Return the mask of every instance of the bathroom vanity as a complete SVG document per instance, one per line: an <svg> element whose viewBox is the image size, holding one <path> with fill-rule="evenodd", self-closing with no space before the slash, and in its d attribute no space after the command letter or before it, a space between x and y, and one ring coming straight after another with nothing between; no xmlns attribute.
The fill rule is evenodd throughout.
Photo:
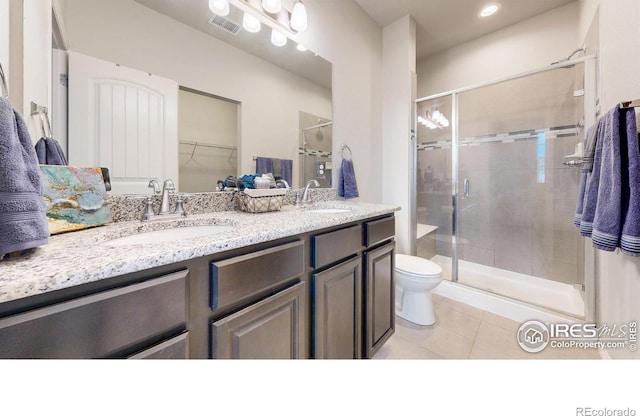
<svg viewBox="0 0 640 416"><path fill-rule="evenodd" d="M394 333L394 207L374 204L340 202L340 209L328 205L300 207L286 206L279 212L251 214L234 211L197 215L175 222L148 224L125 222L58 236L26 258L5 260L0 265L0 358L369 358ZM128 243L124 239L136 234L152 233L167 227L187 228L203 225L224 225L216 234L163 242Z"/></svg>

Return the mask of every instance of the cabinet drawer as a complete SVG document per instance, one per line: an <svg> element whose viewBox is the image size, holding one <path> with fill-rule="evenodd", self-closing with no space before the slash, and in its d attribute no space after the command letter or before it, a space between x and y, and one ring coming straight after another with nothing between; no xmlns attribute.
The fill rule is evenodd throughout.
<svg viewBox="0 0 640 416"><path fill-rule="evenodd" d="M102 292L5 318L0 321L0 358L99 358L117 355L129 348L134 348L148 340L185 325L187 320L186 289L187 269L143 282Z"/></svg>
<svg viewBox="0 0 640 416"><path fill-rule="evenodd" d="M295 278L303 275L304 269L304 241L299 241L220 261L212 262L210 266L211 287L210 304L212 310L236 304L249 299L258 297L267 293L271 290Z"/></svg>
<svg viewBox="0 0 640 416"><path fill-rule="evenodd" d="M391 238L395 236L395 217L391 216L377 220L368 222L364 224L364 244L367 248L371 246Z"/></svg>
<svg viewBox="0 0 640 416"><path fill-rule="evenodd" d="M357 252L362 248L361 225L354 226L318 235L312 237L312 247L311 266L316 269L346 258Z"/></svg>
<svg viewBox="0 0 640 416"><path fill-rule="evenodd" d="M188 359L188 331L161 343L129 357L129 359Z"/></svg>

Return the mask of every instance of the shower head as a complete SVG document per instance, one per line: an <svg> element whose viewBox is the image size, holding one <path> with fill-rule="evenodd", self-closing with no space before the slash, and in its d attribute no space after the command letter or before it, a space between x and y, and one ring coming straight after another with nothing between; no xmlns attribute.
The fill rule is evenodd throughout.
<svg viewBox="0 0 640 416"><path fill-rule="evenodd" d="M553 62L550 64L551 66L564 62L571 60L577 53L581 52L586 53L586 48L584 45L580 48L579 48L574 51L567 57L561 60ZM570 68L574 66L575 65L571 65L569 66L564 67L566 68Z"/></svg>

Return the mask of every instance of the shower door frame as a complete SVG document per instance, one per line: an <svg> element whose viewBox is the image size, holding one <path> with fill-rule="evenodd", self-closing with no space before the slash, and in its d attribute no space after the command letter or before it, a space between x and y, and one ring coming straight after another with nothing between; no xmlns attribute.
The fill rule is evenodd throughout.
<svg viewBox="0 0 640 416"><path fill-rule="evenodd" d="M451 279L452 283L458 283L459 263L458 223L459 219L458 212L459 188L458 184L459 174L459 132L458 95L465 92L536 74L559 68L567 68L584 62L584 129L594 124L599 114L597 83L597 55L588 55L583 57L558 63L502 78L416 99L414 103L413 128L415 139L411 149L414 177L417 170L417 148L419 144L418 129L418 104L425 101L451 96L452 114L451 126L452 130L451 147L452 232L452 266ZM595 264L596 260L595 249L588 243L588 239L584 239L585 252L584 284L581 291L585 302L585 314L584 321L595 322L597 317ZM416 186L412 186L410 199L413 206L417 208L417 179L413 179ZM410 224L412 231L417 229L417 218L416 209L412 209L412 214ZM412 238L410 242L410 249L413 256L417 251L417 238Z"/></svg>

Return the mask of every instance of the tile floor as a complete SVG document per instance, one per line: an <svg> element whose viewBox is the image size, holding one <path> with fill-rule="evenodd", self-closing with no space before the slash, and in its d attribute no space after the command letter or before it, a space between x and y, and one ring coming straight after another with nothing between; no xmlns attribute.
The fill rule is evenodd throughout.
<svg viewBox="0 0 640 416"><path fill-rule="evenodd" d="M485 311L435 294L433 298L437 322L432 326L419 326L396 316L395 333L373 358L378 359L575 359L599 359L600 355L596 349L555 349L548 347L540 353L529 353L521 349L516 340L516 333L521 323Z"/></svg>

